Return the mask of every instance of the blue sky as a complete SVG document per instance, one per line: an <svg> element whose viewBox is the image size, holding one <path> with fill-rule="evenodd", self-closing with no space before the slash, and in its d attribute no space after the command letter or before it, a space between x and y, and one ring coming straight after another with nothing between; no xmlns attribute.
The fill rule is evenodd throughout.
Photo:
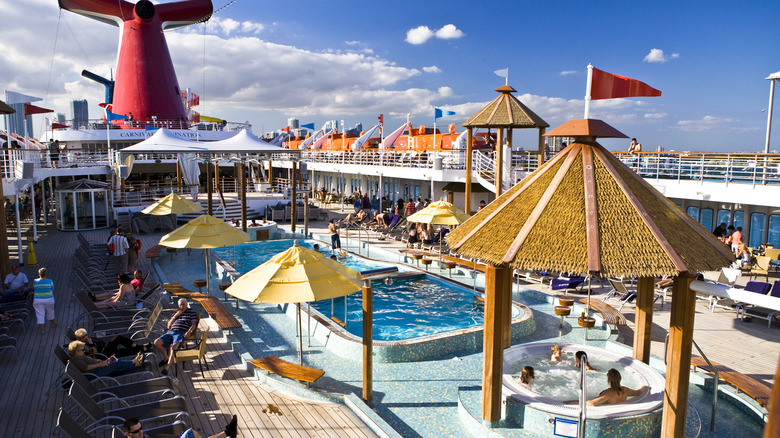
<svg viewBox="0 0 780 438"><path fill-rule="evenodd" d="M439 123L460 123L497 95L493 90L504 82L492 71L507 67L518 98L554 127L571 118L582 118L587 63L609 72L639 79L664 92L662 97L618 99L593 102L591 117L605 120L629 136L638 138L647 151L661 145L667 150L732 151L763 151L769 88L765 77L780 69L780 25L780 2L672 1L636 2L614 1L497 1L482 5L460 1L333 2L238 0L218 12L209 23L166 32L180 84L201 95L200 113L250 123L256 133L285 127L288 116L296 116L304 123L344 119L349 126L361 121L366 129L375 123L378 113L384 113L387 129L395 129L410 112L415 125L431 126L434 106L458 112ZM4 47L0 55L0 82L9 90L45 97L45 104L68 115L68 100L85 97L90 103L90 114L96 118L103 88L79 76L84 68L105 76L115 64L118 29L62 10L61 16L55 0L0 1L6 14L0 32ZM515 146L533 147L534 141L530 133L515 132ZM624 149L628 141L602 140L609 149ZM780 151L780 123L772 140L772 149ZM216 10L230 0L214 0Z"/></svg>

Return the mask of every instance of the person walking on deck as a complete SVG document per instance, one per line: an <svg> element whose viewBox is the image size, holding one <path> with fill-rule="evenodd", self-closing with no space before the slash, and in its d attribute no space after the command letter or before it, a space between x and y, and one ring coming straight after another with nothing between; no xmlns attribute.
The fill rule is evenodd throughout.
<svg viewBox="0 0 780 438"><path fill-rule="evenodd" d="M128 271L128 257L129 244L124 235L122 227L118 227L107 243L109 250L113 249L111 253L116 273L123 273Z"/></svg>
<svg viewBox="0 0 780 438"><path fill-rule="evenodd" d="M56 325L54 312L55 308L55 303L53 291L54 287L53 281L47 277L47 269L43 267L38 270L39 278L34 280L34 294L33 307L35 311L37 322L40 329L40 333L45 333L45 321L48 320L52 328Z"/></svg>

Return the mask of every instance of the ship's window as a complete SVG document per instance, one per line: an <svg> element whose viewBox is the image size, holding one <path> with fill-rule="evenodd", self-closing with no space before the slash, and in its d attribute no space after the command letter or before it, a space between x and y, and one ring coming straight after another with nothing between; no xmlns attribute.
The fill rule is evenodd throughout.
<svg viewBox="0 0 780 438"><path fill-rule="evenodd" d="M750 221L749 238L748 245L751 247L757 247L763 243L764 243L764 235L766 219L766 215L763 213L752 213L750 217Z"/></svg>
<svg viewBox="0 0 780 438"><path fill-rule="evenodd" d="M716 225L720 225L722 223L726 223L728 227L730 216L730 211L728 210L721 209L717 211L716 221Z"/></svg>
<svg viewBox="0 0 780 438"><path fill-rule="evenodd" d="M732 225L736 228L737 227L743 226L744 220L744 212L742 211L735 211L733 215L733 221Z"/></svg>
<svg viewBox="0 0 780 438"><path fill-rule="evenodd" d="M772 245L776 248L780 248L780 215L770 215L768 223L768 230L767 243Z"/></svg>
<svg viewBox="0 0 780 438"><path fill-rule="evenodd" d="M695 206L688 206L686 212L690 217L696 221L698 221L699 217L699 208Z"/></svg>
<svg viewBox="0 0 780 438"><path fill-rule="evenodd" d="M704 227L710 231L713 227L713 209L705 208L700 211L699 223Z"/></svg>

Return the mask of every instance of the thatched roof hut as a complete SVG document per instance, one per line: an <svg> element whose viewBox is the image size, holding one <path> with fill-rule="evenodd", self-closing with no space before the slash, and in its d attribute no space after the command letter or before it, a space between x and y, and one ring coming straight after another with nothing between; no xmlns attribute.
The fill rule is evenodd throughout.
<svg viewBox="0 0 780 438"><path fill-rule="evenodd" d="M497 88L495 91L501 93L496 98L467 120L462 126L476 128L546 128L550 125L527 107L514 96L510 94L517 91L510 86L506 85Z"/></svg>
<svg viewBox="0 0 780 438"><path fill-rule="evenodd" d="M447 243L459 254L497 265L505 263L520 269L538 269L585 274L598 271L602 275L652 277L690 272L717 270L733 262L733 257L725 245L595 141L576 141L447 236Z"/></svg>

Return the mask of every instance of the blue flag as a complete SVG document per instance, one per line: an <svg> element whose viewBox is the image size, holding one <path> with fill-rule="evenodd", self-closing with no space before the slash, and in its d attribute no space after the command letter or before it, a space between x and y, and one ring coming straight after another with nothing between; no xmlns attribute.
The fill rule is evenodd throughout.
<svg viewBox="0 0 780 438"><path fill-rule="evenodd" d="M299 126L302 128L306 128L311 130L315 130L314 129L315 124L313 123L308 123L310 124L306 124Z"/></svg>
<svg viewBox="0 0 780 438"><path fill-rule="evenodd" d="M443 110L435 107L434 112L434 117L435 119L456 114L455 112L451 111Z"/></svg>
<svg viewBox="0 0 780 438"><path fill-rule="evenodd" d="M144 128L145 131L153 131L159 129L158 127L149 125L145 125Z"/></svg>
<svg viewBox="0 0 780 438"><path fill-rule="evenodd" d="M106 120L109 122L114 120L118 120L127 119L128 117L129 116L118 114L117 114L110 112L112 111L105 110L106 116Z"/></svg>

